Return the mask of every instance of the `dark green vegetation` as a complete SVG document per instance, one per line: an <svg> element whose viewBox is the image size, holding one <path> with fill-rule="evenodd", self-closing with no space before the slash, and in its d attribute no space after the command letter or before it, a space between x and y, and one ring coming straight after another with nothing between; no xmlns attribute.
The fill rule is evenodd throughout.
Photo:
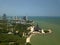
<svg viewBox="0 0 60 45"><path fill-rule="evenodd" d="M5 45L6 44L7 45L9 42L14 42L20 45L24 45L25 44L25 40L27 39L25 37L22 37L24 31L25 32L28 33L28 31L26 30L27 29L27 26L29 26L29 25L22 25L22 24L17 24L17 26L15 27L14 34L11 34L9 35L10 34L4 33L5 31L4 30L0 30L0 44L2 43L2 45ZM20 32L17 34L15 33L16 30L18 30ZM15 26L15 25L14 25Z"/></svg>
<svg viewBox="0 0 60 45"><path fill-rule="evenodd" d="M6 14L4 14L2 20L0 18L0 45L25 45L26 41L26 37L23 36L23 33L27 34L29 31L27 31L27 27L31 26L31 24L26 24L16 23L10 23L11 21L9 23L9 21L6 16ZM27 23L28 22L29 23L30 21L25 22ZM15 32L18 31L18 33ZM8 33L11 32L11 34ZM15 21L17 22L16 19ZM27 35L26 34L26 36L27 36Z"/></svg>
<svg viewBox="0 0 60 45"><path fill-rule="evenodd" d="M9 45L9 42L16 42L12 45L25 45L26 37L21 36L23 35L23 32L28 33L27 28L27 27L31 26L28 24L24 24L26 25L20 24L12 24L13 26L14 31L12 32L15 34L9 34L11 35L7 34L8 31L6 29L6 31L2 29L0 29L0 45ZM16 35L15 31L19 31L18 35L17 33ZM2 23L2 25L3 25L3 24ZM4 34L4 32L5 32L5 33Z"/></svg>
<svg viewBox="0 0 60 45"><path fill-rule="evenodd" d="M34 45L60 45L60 17L36 17L32 20L35 20L39 25L39 26L45 30L51 29L52 31L52 33L50 34L46 34L34 35L31 39L31 44Z"/></svg>
<svg viewBox="0 0 60 45"><path fill-rule="evenodd" d="M22 37L24 31L26 34L30 31L27 30L27 27L32 26L29 24L23 24L25 25L21 24L14 24L13 28L14 26L14 33L16 30L20 32L16 35L20 35L18 36Z"/></svg>
<svg viewBox="0 0 60 45"><path fill-rule="evenodd" d="M0 45L9 45L9 42L15 42L15 44L16 45L16 44L21 45L19 44L24 45L25 41L25 38L22 38L17 35L12 35L4 34L0 34ZM13 45L14 45L14 44L13 43Z"/></svg>

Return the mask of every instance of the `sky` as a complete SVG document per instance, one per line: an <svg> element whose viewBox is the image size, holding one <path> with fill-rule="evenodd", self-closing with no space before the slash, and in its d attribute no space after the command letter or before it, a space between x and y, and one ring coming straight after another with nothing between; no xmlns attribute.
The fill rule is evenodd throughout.
<svg viewBox="0 0 60 45"><path fill-rule="evenodd" d="M6 15L11 16L60 16L60 0L0 0L0 15L4 15L2 14L6 13Z"/></svg>

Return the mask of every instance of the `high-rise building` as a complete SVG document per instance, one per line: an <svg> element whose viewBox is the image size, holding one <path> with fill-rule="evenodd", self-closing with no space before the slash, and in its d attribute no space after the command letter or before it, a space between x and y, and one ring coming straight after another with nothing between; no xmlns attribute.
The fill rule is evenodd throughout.
<svg viewBox="0 0 60 45"><path fill-rule="evenodd" d="M27 16L24 16L23 18L25 21L28 20Z"/></svg>
<svg viewBox="0 0 60 45"><path fill-rule="evenodd" d="M3 14L2 18L4 19L2 20L6 22L7 21L7 17L6 14Z"/></svg>

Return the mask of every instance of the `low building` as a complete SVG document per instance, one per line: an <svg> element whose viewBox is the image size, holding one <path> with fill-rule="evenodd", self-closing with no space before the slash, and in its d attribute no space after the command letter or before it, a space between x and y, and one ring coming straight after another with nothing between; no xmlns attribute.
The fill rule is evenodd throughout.
<svg viewBox="0 0 60 45"><path fill-rule="evenodd" d="M38 31L42 30L39 26L38 24L37 24L34 29L34 31Z"/></svg>
<svg viewBox="0 0 60 45"><path fill-rule="evenodd" d="M12 32L8 32L8 34L14 34Z"/></svg>

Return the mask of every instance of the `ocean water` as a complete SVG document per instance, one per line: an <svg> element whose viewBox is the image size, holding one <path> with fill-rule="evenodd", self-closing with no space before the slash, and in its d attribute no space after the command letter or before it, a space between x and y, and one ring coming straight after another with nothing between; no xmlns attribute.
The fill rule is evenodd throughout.
<svg viewBox="0 0 60 45"><path fill-rule="evenodd" d="M40 17L36 16L38 17L29 17L32 19L37 23L39 24L39 26L45 30L51 29L52 31L52 33L50 34L44 34L36 35L32 36L31 40L31 44L34 45L60 45L60 17Z"/></svg>

